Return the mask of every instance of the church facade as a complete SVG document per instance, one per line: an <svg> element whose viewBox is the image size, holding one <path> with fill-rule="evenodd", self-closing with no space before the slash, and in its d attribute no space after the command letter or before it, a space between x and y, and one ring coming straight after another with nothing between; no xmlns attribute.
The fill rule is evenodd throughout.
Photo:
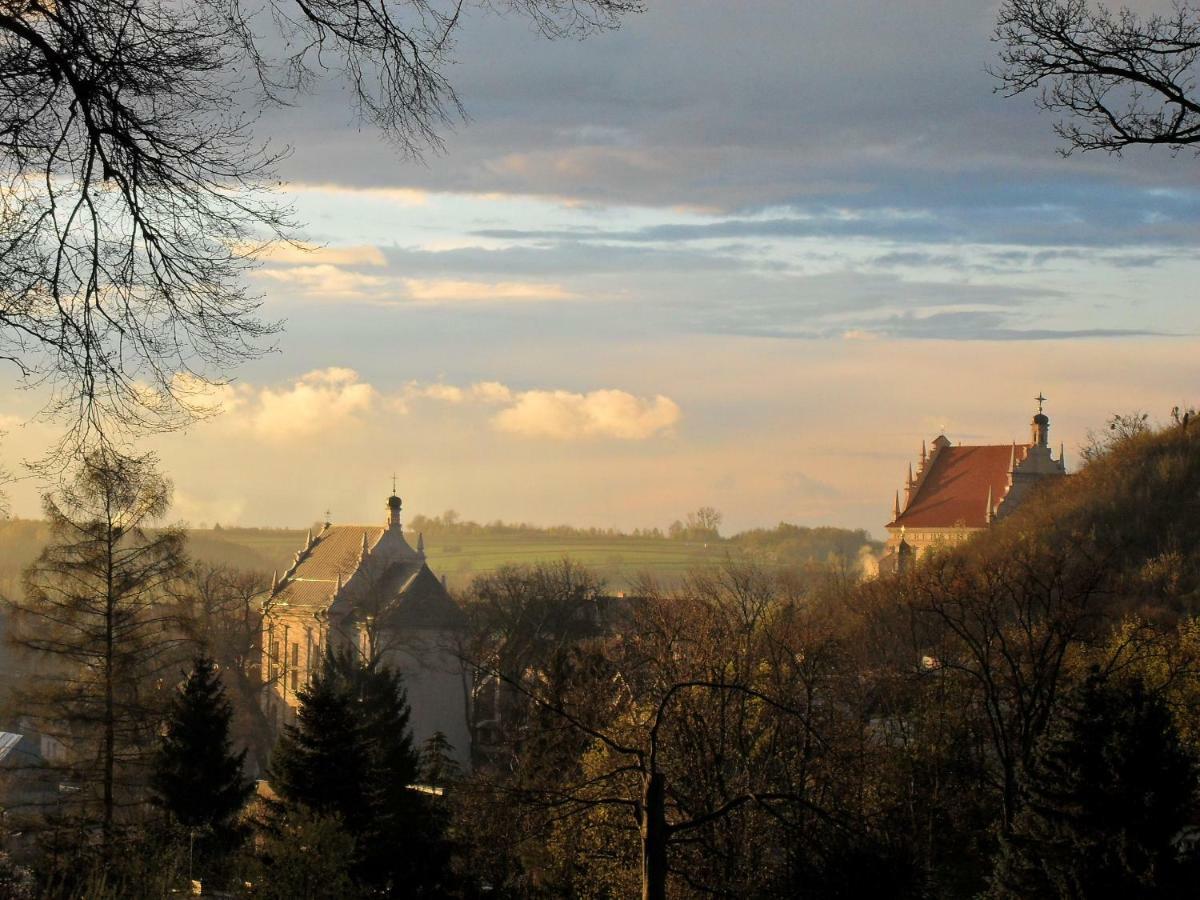
<svg viewBox="0 0 1200 900"><path fill-rule="evenodd" d="M993 445L955 445L943 434L934 439L929 449L923 442L916 470L910 463L904 491L895 495L891 520L886 526L889 536L880 568L884 571L901 569L933 548L956 544L987 528L1016 509L1036 483L1047 477L1061 477L1067 473L1062 447L1056 460L1049 446L1049 419L1041 408L1045 398L1038 395L1038 413L1032 418L1030 442Z"/></svg>
<svg viewBox="0 0 1200 900"><path fill-rule="evenodd" d="M320 532L310 534L287 571L275 579L264 609L262 643L264 676L268 684L267 714L278 727L293 720L299 704L297 692L303 688L327 646L356 648L366 656L375 656L402 673L411 711L410 722L416 747L439 730L448 737L458 761L465 766L470 758L466 680L456 649L464 629L465 616L440 579L428 567L420 534L415 548L408 543L400 520L401 500L393 493L388 500L385 525L336 525L326 522Z"/></svg>

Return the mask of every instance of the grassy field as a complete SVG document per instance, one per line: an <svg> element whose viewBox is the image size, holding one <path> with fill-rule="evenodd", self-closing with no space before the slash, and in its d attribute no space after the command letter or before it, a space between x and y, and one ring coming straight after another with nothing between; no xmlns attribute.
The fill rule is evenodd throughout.
<svg viewBox="0 0 1200 900"><path fill-rule="evenodd" d="M660 538L623 536L600 537L512 534L450 534L433 536L425 542L429 565L437 575L445 574L451 587L462 587L476 574L493 571L508 563L525 564L569 557L602 573L612 590L622 590L641 572L651 572L665 581L673 581L694 567L721 560L733 549L723 542L709 544ZM190 531L190 551L196 558L266 571L286 569L305 540L305 530L229 529ZM406 534L410 543L416 543L416 534Z"/></svg>
<svg viewBox="0 0 1200 900"><path fill-rule="evenodd" d="M783 525L774 530L751 532L709 542L654 536L482 527L467 523L471 526L427 531L426 548L429 565L437 575L445 575L452 589L463 589L475 575L491 572L506 564L525 564L569 558L593 568L614 592L624 591L639 574L649 573L670 585L691 569L724 560L728 556L751 556L768 565L798 565L828 559L833 553L852 561L870 538L865 533L833 529L812 529ZM194 560L261 572L285 571L305 541L306 529L222 528L189 530L187 551ZM0 520L0 594L19 594L22 570L33 561L51 537L46 523L34 520ZM407 538L415 547L417 535L406 530Z"/></svg>

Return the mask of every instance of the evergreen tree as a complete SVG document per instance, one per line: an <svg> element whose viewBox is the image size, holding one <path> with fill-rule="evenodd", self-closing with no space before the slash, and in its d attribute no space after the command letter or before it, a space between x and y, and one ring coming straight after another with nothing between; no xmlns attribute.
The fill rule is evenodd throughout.
<svg viewBox="0 0 1200 900"><path fill-rule="evenodd" d="M461 777L461 768L453 756L453 746L441 730L435 732L423 743L420 755L421 768L420 777L423 784L435 790L443 790Z"/></svg>
<svg viewBox="0 0 1200 900"><path fill-rule="evenodd" d="M244 778L242 765L247 751L233 752L229 732L233 712L212 660L202 657L195 660L191 671L172 702L151 777L151 784L156 800L176 822L188 829L201 829L218 833L226 832L253 790L253 785Z"/></svg>
<svg viewBox="0 0 1200 900"><path fill-rule="evenodd" d="M296 724L286 727L271 765L274 787L287 804L338 817L355 843L355 874L359 881L393 896L417 896L431 892L441 876L439 830L423 796L409 787L418 779L419 758L412 744L407 701L400 674L374 661L364 661L347 650L329 651L307 687L299 692L300 705Z"/></svg>
<svg viewBox="0 0 1200 900"><path fill-rule="evenodd" d="M1114 683L1093 672L1068 704L1059 722L1042 740L1026 781L1026 803L1015 823L1013 833L1003 839L994 874L992 894L997 897L1126 898L1181 898L1194 896L1198 871L1195 849L1185 852L1178 839L1190 820L1197 793L1197 765L1179 739L1170 711L1160 697L1146 692L1141 682Z"/></svg>

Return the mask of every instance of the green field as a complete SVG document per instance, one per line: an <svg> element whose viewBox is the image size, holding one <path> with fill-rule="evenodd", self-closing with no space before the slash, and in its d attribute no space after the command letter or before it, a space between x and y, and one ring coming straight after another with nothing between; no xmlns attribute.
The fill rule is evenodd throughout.
<svg viewBox="0 0 1200 900"><path fill-rule="evenodd" d="M426 550L430 567L455 589L464 588L474 576L491 572L506 564L526 564L570 558L593 569L606 581L609 591L623 592L639 574L648 573L669 585L691 570L732 557L750 557L769 566L801 566L836 556L853 561L864 547L874 546L866 532L785 525L707 541L639 534L599 533L564 528L540 530L530 527L464 523L459 526L426 531ZM271 574L286 571L306 539L306 529L230 528L188 530L188 553L194 560ZM0 520L0 595L20 593L21 574L51 538L47 523L34 520ZM417 533L406 530L407 539L415 546Z"/></svg>
<svg viewBox="0 0 1200 900"><path fill-rule="evenodd" d="M446 576L451 587L460 589L475 575L496 570L507 563L524 564L569 558L599 571L613 591L621 591L640 573L649 572L666 581L674 581L692 568L720 560L739 549L725 541L706 543L648 537L619 536L605 537L487 533L434 535L425 541L429 565L436 574ZM284 571L305 541L305 530L230 529L190 531L191 552L195 558L247 568ZM408 542L416 544L416 534L407 533Z"/></svg>

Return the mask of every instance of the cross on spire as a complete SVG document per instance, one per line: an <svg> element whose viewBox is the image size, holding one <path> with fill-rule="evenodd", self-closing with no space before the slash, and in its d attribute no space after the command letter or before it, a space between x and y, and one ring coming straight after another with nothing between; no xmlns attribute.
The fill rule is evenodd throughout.
<svg viewBox="0 0 1200 900"><path fill-rule="evenodd" d="M1043 404L1048 398L1044 397L1040 391L1038 396L1034 398L1038 405L1038 412L1039 414L1043 413Z"/></svg>
<svg viewBox="0 0 1200 900"><path fill-rule="evenodd" d="M395 472L392 477L393 484L393 488L392 492L394 496L396 492L396 484L397 478Z"/></svg>

